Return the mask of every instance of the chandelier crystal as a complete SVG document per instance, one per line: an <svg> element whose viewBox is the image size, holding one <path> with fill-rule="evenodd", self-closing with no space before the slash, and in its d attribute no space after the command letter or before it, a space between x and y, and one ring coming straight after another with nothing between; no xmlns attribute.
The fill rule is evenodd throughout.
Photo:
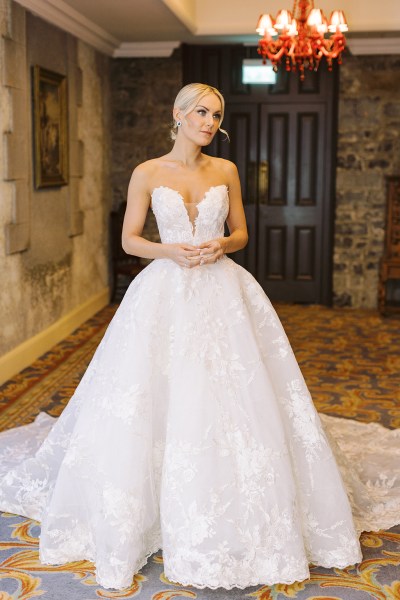
<svg viewBox="0 0 400 600"><path fill-rule="evenodd" d="M346 44L344 33L348 28L343 11L339 10L333 11L328 22L322 10L314 7L314 0L294 0L293 11L284 9L279 11L274 22L270 14L264 14L260 16L256 30L261 37L258 44L258 52L263 58L264 65L269 60L272 64L275 72L283 61L287 71L299 71L300 79L304 80L306 69L317 71L321 58L326 57L328 69L332 70L333 62L336 58L339 65L341 61L341 56Z"/></svg>

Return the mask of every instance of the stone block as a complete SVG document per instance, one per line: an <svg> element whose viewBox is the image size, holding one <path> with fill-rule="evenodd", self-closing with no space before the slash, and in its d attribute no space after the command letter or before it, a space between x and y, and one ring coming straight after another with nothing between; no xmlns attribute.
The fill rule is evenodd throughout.
<svg viewBox="0 0 400 600"><path fill-rule="evenodd" d="M5 173L4 180L11 180L26 179L27 175L27 153L28 149L27 144L26 135L9 132L3 134L5 146L6 163L5 166Z"/></svg>
<svg viewBox="0 0 400 600"><path fill-rule="evenodd" d="M10 7L11 3L10 0L0 0L0 36L5 37L11 37L11 17L10 13L11 13Z"/></svg>
<svg viewBox="0 0 400 600"><path fill-rule="evenodd" d="M337 166L346 169L361 169L361 162L358 157L357 157L353 154L345 154L341 155L338 155L337 164Z"/></svg>
<svg viewBox="0 0 400 600"><path fill-rule="evenodd" d="M12 132L20 136L22 135L26 137L28 129L28 121L29 109L27 99L27 94L25 89L15 88L10 88L10 94L12 109Z"/></svg>
<svg viewBox="0 0 400 600"><path fill-rule="evenodd" d="M30 197L27 180L16 180L14 186L15 186L14 209L14 221L16 224L29 222L30 218Z"/></svg>
<svg viewBox="0 0 400 600"><path fill-rule="evenodd" d="M69 193L68 202L68 217L69 221L68 228L68 235L71 237L82 234L84 230L84 213L80 210L79 205L80 184L78 177L70 177L68 189Z"/></svg>
<svg viewBox="0 0 400 600"><path fill-rule="evenodd" d="M83 234L84 230L84 214L82 210L77 210L70 213L69 230L69 234L68 232L69 237L72 237Z"/></svg>
<svg viewBox="0 0 400 600"><path fill-rule="evenodd" d="M342 190L347 189L357 190L374 189L382 190L382 175L380 172L372 171L358 171L346 170L338 168L337 171L337 178L336 182L337 188Z"/></svg>
<svg viewBox="0 0 400 600"><path fill-rule="evenodd" d="M76 104L78 107L82 106L83 92L83 73L81 68L77 67L76 66L75 73L75 88L76 100Z"/></svg>
<svg viewBox="0 0 400 600"><path fill-rule="evenodd" d="M385 116L392 117L399 117L400 119L400 101L396 102L392 102L388 103L384 106L384 112Z"/></svg>
<svg viewBox="0 0 400 600"><path fill-rule="evenodd" d="M72 140L70 143L70 148L69 171L71 177L83 177L84 173L84 143L80 140Z"/></svg>
<svg viewBox="0 0 400 600"><path fill-rule="evenodd" d="M22 223L10 223L5 226L6 250L6 254L11 254L24 251L28 249L29 245L29 239L30 229L29 222Z"/></svg>
<svg viewBox="0 0 400 600"><path fill-rule="evenodd" d="M3 76L3 85L16 88L24 89L26 86L26 74L25 70L26 58L26 51L25 46L8 38L4 38L4 53Z"/></svg>
<svg viewBox="0 0 400 600"><path fill-rule="evenodd" d="M79 95L81 101L82 89L81 90L82 83L81 70L73 63L69 62L67 72L68 98L68 123L69 133L72 139L76 138L78 126L78 111L77 113L78 100L77 95Z"/></svg>
<svg viewBox="0 0 400 600"><path fill-rule="evenodd" d="M16 2L11 2L11 36L14 41L24 46L26 42L26 11L21 5Z"/></svg>
<svg viewBox="0 0 400 600"><path fill-rule="evenodd" d="M371 160L368 163L368 168L373 169L377 168L380 169L386 169L390 166L390 161L386 159L378 158Z"/></svg>
<svg viewBox="0 0 400 600"><path fill-rule="evenodd" d="M336 223L335 230L338 235L363 235L367 234L367 223L355 223L353 218L353 221L337 224Z"/></svg>
<svg viewBox="0 0 400 600"><path fill-rule="evenodd" d="M361 97L357 102L356 116L360 119L364 119L368 122L368 126L371 126L371 124L378 124L380 120L382 104L382 101L380 97L369 97L365 98Z"/></svg>
<svg viewBox="0 0 400 600"><path fill-rule="evenodd" d="M340 307L351 307L352 305L352 297L350 293L344 292L340 294L336 294L334 291L334 296L333 301L334 305Z"/></svg>

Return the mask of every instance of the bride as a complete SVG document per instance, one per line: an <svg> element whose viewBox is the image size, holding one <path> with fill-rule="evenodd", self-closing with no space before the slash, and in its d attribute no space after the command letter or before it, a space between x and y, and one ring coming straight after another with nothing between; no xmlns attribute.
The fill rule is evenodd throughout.
<svg viewBox="0 0 400 600"><path fill-rule="evenodd" d="M318 415L281 324L269 300L253 277L225 255L245 247L248 238L237 170L233 163L201 153L221 128L225 101L217 89L201 84L191 84L180 90L174 105L173 149L167 155L145 162L134 170L130 183L122 239L125 252L153 260L131 284L73 397L57 421L42 413L33 424L1 433L0 509L41 521L40 560L47 565L87 559L95 563L97 581L106 588L126 588L151 554L162 548L166 576L172 581L201 588L243 588L260 584L288 583L309 578L309 564L342 568L362 561L359 532L390 527L400 522L400 434L382 427ZM141 236L149 205L156 217L162 243L149 242ZM224 237L225 220L230 234Z"/></svg>

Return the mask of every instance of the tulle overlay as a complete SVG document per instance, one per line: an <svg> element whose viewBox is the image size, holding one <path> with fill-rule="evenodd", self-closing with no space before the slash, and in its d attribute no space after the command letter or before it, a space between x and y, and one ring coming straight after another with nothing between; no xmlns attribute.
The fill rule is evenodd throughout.
<svg viewBox="0 0 400 600"><path fill-rule="evenodd" d="M185 270L166 258L153 261L131 284L73 397L58 420L41 413L33 424L0 434L1 470L0 509L41 521L40 558L43 563L58 564L86 558L96 563L96 578L103 587L121 589L130 585L133 576L152 553L162 547L166 577L194 587L245 587L258 584L289 583L309 577L309 562L328 567L346 567L362 559L358 538L360 531L387 528L400 521L400 432L326 416L319 418L281 324L265 293L251 275L225 256L215 264ZM230 204L226 186L211 187L198 206L198 218L191 224L182 196L167 186L153 191L153 207L163 242L198 243L221 236Z"/></svg>

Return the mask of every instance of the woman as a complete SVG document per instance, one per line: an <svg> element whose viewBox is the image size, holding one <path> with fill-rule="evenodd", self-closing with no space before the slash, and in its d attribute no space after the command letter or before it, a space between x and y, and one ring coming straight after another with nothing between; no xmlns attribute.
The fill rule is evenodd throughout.
<svg viewBox="0 0 400 600"><path fill-rule="evenodd" d="M221 128L225 103L218 89L195 83L180 90L174 105L174 146L168 155L140 164L132 174L122 238L126 252L154 260L131 284L76 392L55 424L43 415L30 427L1 434L2 447L12 439L21 451L16 465L0 482L0 509L41 520L40 555L42 562L55 564L88 558L96 563L96 578L105 588L125 588L154 551L163 548L165 574L170 580L197 587L243 588L258 584L289 583L309 577L309 562L327 567L344 567L362 560L358 537L361 530L392 526L400 521L399 461L384 455L385 448L399 452L399 432L324 416L325 425L350 453L360 435L373 436L383 449L386 481L374 447L375 473L362 471L369 458L364 449L364 464L347 463L342 449L330 446L282 326L263 290L250 274L226 256L247 244L247 233L237 171L233 163L204 155L201 151ZM158 224L162 243L147 242L141 234L150 203ZM225 220L231 233L224 238Z"/></svg>

